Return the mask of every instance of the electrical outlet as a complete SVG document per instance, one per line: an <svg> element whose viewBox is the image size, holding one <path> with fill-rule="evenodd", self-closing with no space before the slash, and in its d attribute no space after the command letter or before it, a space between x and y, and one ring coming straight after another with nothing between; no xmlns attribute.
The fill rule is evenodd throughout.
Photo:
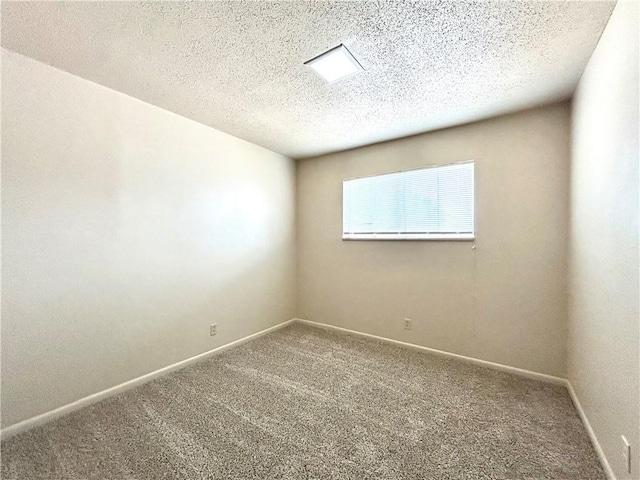
<svg viewBox="0 0 640 480"><path fill-rule="evenodd" d="M627 472L627 473L631 473L631 447L629 443L624 435L621 436L621 437L623 445L623 455L625 468Z"/></svg>
<svg viewBox="0 0 640 480"><path fill-rule="evenodd" d="M217 324L211 324L210 327L210 336L215 336L217 333Z"/></svg>
<svg viewBox="0 0 640 480"><path fill-rule="evenodd" d="M407 318L404 318L404 329L409 330L411 329L411 319Z"/></svg>

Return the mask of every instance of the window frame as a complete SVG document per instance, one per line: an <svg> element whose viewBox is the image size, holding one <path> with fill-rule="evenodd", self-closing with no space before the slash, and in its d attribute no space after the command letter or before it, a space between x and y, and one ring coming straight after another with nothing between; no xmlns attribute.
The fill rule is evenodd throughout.
<svg viewBox="0 0 640 480"><path fill-rule="evenodd" d="M429 165L393 171L348 178L344 178L342 182L341 200L342 208L342 234L341 239L345 241L437 241L460 242L475 242L477 233L476 228L476 180L475 159L461 161ZM473 220L471 233L430 233L426 234L404 233L365 233L345 234L344 229L344 186L345 182L355 180L414 171L445 167L454 165L469 164L473 164L472 200L473 204L472 206Z"/></svg>

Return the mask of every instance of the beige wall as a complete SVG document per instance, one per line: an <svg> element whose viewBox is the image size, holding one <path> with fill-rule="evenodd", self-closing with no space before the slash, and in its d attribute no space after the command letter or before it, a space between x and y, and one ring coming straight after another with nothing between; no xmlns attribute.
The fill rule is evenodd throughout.
<svg viewBox="0 0 640 480"><path fill-rule="evenodd" d="M573 111L572 178L571 198L569 346L568 352L569 378L612 469L619 479L640 479L640 383L639 254L639 127L638 3L619 1L582 78L574 98ZM625 473L620 435L625 435L633 447L633 474Z"/></svg>
<svg viewBox="0 0 640 480"><path fill-rule="evenodd" d="M294 317L294 165L289 159L142 102L3 49L2 58L2 426L5 427ZM217 337L209 337L209 323L219 323Z"/></svg>
<svg viewBox="0 0 640 480"><path fill-rule="evenodd" d="M455 128L298 162L298 317L553 375L565 377L566 337L566 245L567 241L570 107L563 103ZM347 178L470 159L476 160L476 251L469 242L341 241L342 181ZM403 329L402 317L412 318L414 327L408 331Z"/></svg>

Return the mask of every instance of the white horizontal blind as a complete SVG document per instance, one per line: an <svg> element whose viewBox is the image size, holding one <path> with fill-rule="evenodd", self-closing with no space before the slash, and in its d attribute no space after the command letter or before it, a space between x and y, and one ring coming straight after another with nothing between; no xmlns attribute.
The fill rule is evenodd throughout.
<svg viewBox="0 0 640 480"><path fill-rule="evenodd" d="M347 180L343 182L343 239L474 239L474 161L461 163L423 168L401 172Z"/></svg>

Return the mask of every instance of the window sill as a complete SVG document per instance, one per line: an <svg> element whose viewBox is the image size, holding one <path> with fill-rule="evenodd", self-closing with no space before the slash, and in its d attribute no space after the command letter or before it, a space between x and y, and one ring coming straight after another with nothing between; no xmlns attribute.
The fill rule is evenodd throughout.
<svg viewBox="0 0 640 480"><path fill-rule="evenodd" d="M377 241L452 241L475 241L475 234L343 234L342 240L349 241Z"/></svg>

